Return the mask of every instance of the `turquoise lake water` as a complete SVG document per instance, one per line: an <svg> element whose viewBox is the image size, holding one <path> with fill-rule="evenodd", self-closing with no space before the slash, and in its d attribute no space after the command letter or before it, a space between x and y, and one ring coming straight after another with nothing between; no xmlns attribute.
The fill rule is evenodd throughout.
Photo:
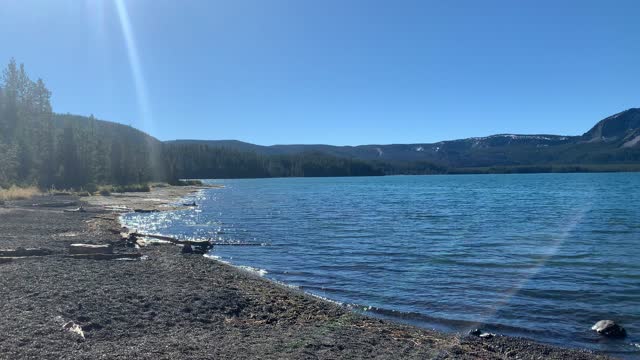
<svg viewBox="0 0 640 360"><path fill-rule="evenodd" d="M593 349L624 357L640 356L640 272L640 173L610 174L457 175L453 176L407 176L348 178L308 178L217 180L210 182L225 185L223 189L208 189L193 197L200 207L168 213L126 215L125 220L130 226L149 232L188 237L210 237L219 242L261 243L267 246L215 246L212 255L236 265L253 269L267 277L373 315L445 331L462 332L478 328L502 334L530 337L542 342ZM621 323L630 335L624 340L603 339L589 329L600 319L612 319Z"/></svg>

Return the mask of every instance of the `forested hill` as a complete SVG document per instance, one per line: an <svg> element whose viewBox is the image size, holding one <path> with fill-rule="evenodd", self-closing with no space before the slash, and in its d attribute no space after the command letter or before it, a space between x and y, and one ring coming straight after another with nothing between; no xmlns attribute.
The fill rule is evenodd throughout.
<svg viewBox="0 0 640 360"><path fill-rule="evenodd" d="M582 136L530 135L516 135L508 134L424 144L368 145L359 146L291 145L262 146L236 141L177 140L164 143L132 127L88 117L54 113L50 103L51 93L41 79L32 80L23 67L12 60L3 72L0 84L0 188L15 185L37 185L43 188L77 188L92 189L101 184L119 185L144 183L154 181L173 182L181 178L221 178L315 176L367 176L397 174L423 174L505 172L592 171L640 170L640 109L631 109L602 120Z"/></svg>
<svg viewBox="0 0 640 360"><path fill-rule="evenodd" d="M283 145L263 146L232 140L211 141L193 140L178 140L169 143L183 145L192 144L205 145L243 151L251 151L266 155L293 155L311 151L323 153L338 157L353 158L368 161L376 161L394 164L401 163L425 162L452 169L491 167L514 167L564 165L577 165L594 167L600 165L640 165L640 109L629 109L602 120L581 136L501 134L489 136L429 143L347 146L313 145Z"/></svg>
<svg viewBox="0 0 640 360"><path fill-rule="evenodd" d="M94 189L97 185L108 184L119 185L144 183L154 181L173 182L180 178L271 177L280 176L337 176L382 175L383 170L364 161L338 158L324 154L314 153L291 156L267 156L248 151L238 151L197 144L185 145L164 144L153 137L129 126L98 120L92 117L53 113L50 101L51 93L41 79L31 80L24 67L12 60L3 71L0 83L0 187L8 187L12 185L37 185L43 188L75 188Z"/></svg>

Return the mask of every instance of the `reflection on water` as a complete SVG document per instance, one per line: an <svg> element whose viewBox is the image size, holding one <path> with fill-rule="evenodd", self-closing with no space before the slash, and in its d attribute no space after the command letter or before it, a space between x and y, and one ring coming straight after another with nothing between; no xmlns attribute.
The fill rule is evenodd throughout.
<svg viewBox="0 0 640 360"><path fill-rule="evenodd" d="M506 334L529 336L545 342L584 347L625 355L640 351L634 344L640 341L640 208L640 174L542 174L534 175L409 176L374 178L334 178L223 180L225 188L205 190L194 197L200 207L169 213L127 215L129 225L146 231L190 237L212 238L217 242L259 242L270 246L246 247L221 246L214 248L212 255L237 265L248 266L269 278L296 286L308 292L382 316L449 331L460 331L479 326ZM623 341L602 340L588 329L600 319L615 319L626 327L631 337Z"/></svg>

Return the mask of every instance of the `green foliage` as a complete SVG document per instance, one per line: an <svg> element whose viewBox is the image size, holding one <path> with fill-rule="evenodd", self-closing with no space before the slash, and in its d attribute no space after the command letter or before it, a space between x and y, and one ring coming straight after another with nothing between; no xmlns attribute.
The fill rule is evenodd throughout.
<svg viewBox="0 0 640 360"><path fill-rule="evenodd" d="M553 164L551 165L507 166L477 167L449 169L448 174L517 174L540 173L574 173L619 172L640 172L640 164Z"/></svg>
<svg viewBox="0 0 640 360"><path fill-rule="evenodd" d="M204 185L202 181L198 180L178 180L176 181L171 181L173 182L169 185L178 186L202 186ZM161 187L163 186L159 186L157 187Z"/></svg>
<svg viewBox="0 0 640 360"><path fill-rule="evenodd" d="M82 186L82 190L92 194L96 193L98 190L98 186L94 183L89 183Z"/></svg>
<svg viewBox="0 0 640 360"><path fill-rule="evenodd" d="M313 177L336 176L372 176L383 175L383 171L377 168L373 164L359 160L339 158L319 153L307 153L291 155L259 155L254 152L245 152L199 144L179 144L169 143L164 146L163 158L165 159L167 166L166 172L169 176L172 184L177 184L177 179L190 178L254 178L277 177Z"/></svg>
<svg viewBox="0 0 640 360"><path fill-rule="evenodd" d="M125 185L143 183L165 179L163 175L164 166L160 157L162 145L159 141L139 131L123 125L96 120L93 116L88 117L53 114L50 102L51 93L42 80L32 81L27 74L23 65L19 65L12 59L4 71L0 85L0 186L19 185L37 185L43 189L54 188L79 189L94 192L98 185L109 184Z"/></svg>
<svg viewBox="0 0 640 360"><path fill-rule="evenodd" d="M150 192L151 188L149 184L145 183L135 183L137 184L115 185L105 185L99 187L99 191L100 195L107 196L111 195L111 193L118 193L141 192Z"/></svg>
<svg viewBox="0 0 640 360"><path fill-rule="evenodd" d="M127 185L123 185L115 186L112 188L112 192L120 193L133 192L150 192L151 190L150 186L147 184L129 184Z"/></svg>

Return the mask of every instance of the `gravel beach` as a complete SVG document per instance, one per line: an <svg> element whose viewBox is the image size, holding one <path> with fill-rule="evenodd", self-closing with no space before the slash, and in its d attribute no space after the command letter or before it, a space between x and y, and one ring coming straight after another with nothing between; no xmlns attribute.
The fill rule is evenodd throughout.
<svg viewBox="0 0 640 360"><path fill-rule="evenodd" d="M151 193L118 194L104 197L45 196L0 204L0 249L41 248L50 250L50 255L0 259L0 359L252 359L350 359L603 359L607 357L587 352L541 345L527 339L498 336L488 339L465 335L446 334L359 315L339 306L288 288L225 264L194 254L182 254L179 247L172 245L153 245L138 249L126 247L117 231L119 213L133 209L170 210L169 204L198 189L194 187L166 187L154 189ZM112 244L116 254L142 254L143 258L131 260L100 260L70 258L68 248L71 243Z"/></svg>

